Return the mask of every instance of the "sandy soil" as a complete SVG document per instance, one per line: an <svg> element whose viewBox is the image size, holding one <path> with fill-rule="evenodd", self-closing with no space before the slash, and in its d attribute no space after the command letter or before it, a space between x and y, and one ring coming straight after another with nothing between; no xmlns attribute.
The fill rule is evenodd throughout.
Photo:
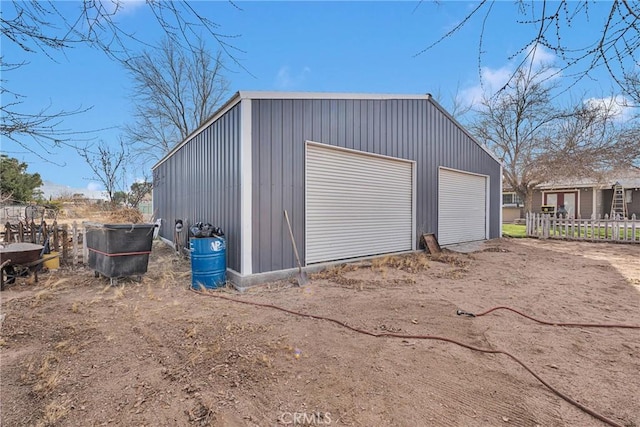
<svg viewBox="0 0 640 427"><path fill-rule="evenodd" d="M140 283L123 279L116 288L84 268L42 273L37 285L24 278L1 294L1 422L3 426L97 426L102 425L207 426L342 425L367 426L487 426L595 426L604 424L556 396L518 365L503 355L480 354L447 342L370 337L332 323L190 292L190 265L159 243L155 244L149 270ZM505 350L519 358L549 383L580 402L623 426L640 426L640 330L631 329L562 328L537 324L506 311L475 318L456 316L457 308L475 312L505 304L538 317L555 321L640 324L640 246L520 240L494 240L473 254L447 254L438 260L425 255L383 259L357 266L348 265L319 274L304 288L294 286L295 281L271 283L240 294L227 289L210 294L269 304L305 313L330 317L370 332L444 336L483 348Z"/></svg>

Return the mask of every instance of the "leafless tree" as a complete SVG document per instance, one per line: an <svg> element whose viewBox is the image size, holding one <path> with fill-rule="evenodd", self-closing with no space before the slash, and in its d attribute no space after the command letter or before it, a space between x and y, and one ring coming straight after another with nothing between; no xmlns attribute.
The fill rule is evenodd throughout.
<svg viewBox="0 0 640 427"><path fill-rule="evenodd" d="M120 141L117 148L110 146L103 141L94 146L87 146L77 150L79 154L89 166L94 175L91 179L97 179L104 187L110 202L114 202L114 196L118 188L123 188L123 177L125 173L125 168L128 155L124 143Z"/></svg>
<svg viewBox="0 0 640 427"><path fill-rule="evenodd" d="M574 104L567 112L562 120L558 121L551 136L543 145L543 151L538 159L539 167L547 178L572 176L577 177L597 177L612 171L618 171L640 166L640 123L630 117L625 117L629 112L622 110L614 98L603 98L596 101L592 100Z"/></svg>
<svg viewBox="0 0 640 427"><path fill-rule="evenodd" d="M111 59L122 62L126 61L142 46L150 46L149 42L140 38L136 33L126 31L117 19L125 3L119 0L86 0L72 4L62 4L52 1L31 0L23 1L3 2L0 23L3 38L14 44L27 54L43 54L55 61L58 54L63 53L68 49L82 45L89 45L104 52ZM20 108L24 98L7 87L6 73L26 66L28 62L15 62L3 55L0 60L3 76L0 88L2 98L0 135L18 143L27 150L42 157L61 144L76 145L87 137L86 132L64 128L64 118L84 112L88 108L81 107L68 111L56 109L52 106L45 106L36 111L25 111ZM143 6L154 16L157 24L171 42L188 50L197 49L202 36L214 39L225 56L244 70L236 56L240 51L232 44L238 36L220 33L220 25L211 18L211 5L167 0L147 0ZM230 2L233 7L239 7Z"/></svg>
<svg viewBox="0 0 640 427"><path fill-rule="evenodd" d="M460 94L461 92L460 85L458 82L455 91L448 91L447 96L443 95L441 88L438 88L432 96L436 101L444 106L449 114L458 120L461 120L463 116L472 111L473 107L472 103L464 101Z"/></svg>
<svg viewBox="0 0 640 427"><path fill-rule="evenodd" d="M484 98L476 113L476 117L470 128L479 140L487 145L503 162L504 185L518 194L524 202L526 211L531 205L531 199L534 187L541 183L569 177L586 177L616 167L624 168L634 164L640 153L640 141L629 137L638 130L638 124L631 121L620 120L620 110L615 102L577 102L569 108L555 108L552 100L556 83L544 79L549 70L543 67L536 71L519 69L504 89L494 96Z"/></svg>
<svg viewBox="0 0 640 427"><path fill-rule="evenodd" d="M510 4L514 9L516 22L529 30L529 41L516 52L511 59L517 58L526 53L519 67L526 67L537 47L542 46L548 49L560 58L564 63L559 72L566 72L566 76L578 80L591 76L595 70L604 67L615 82L636 104L640 105L640 92L637 85L640 50L640 2L627 0L616 0L609 2L599 2L592 0L571 1L567 0L553 1L548 0L532 1L519 0ZM457 25L417 54L420 54L454 36L463 28L476 20L481 21L478 47L479 67L481 66L483 56L488 49L483 42L496 28L489 19L495 12L496 0L481 0L468 12L462 18ZM587 37L588 41L581 40L579 45L571 40L571 32L580 32L582 37Z"/></svg>
<svg viewBox="0 0 640 427"><path fill-rule="evenodd" d="M126 127L127 140L133 151L142 156L143 160L159 159L212 115L227 94L229 85L223 74L222 52L218 52L215 56L206 48L205 43L201 40L189 50L182 50L172 39L166 38L155 50L145 50L141 55L126 61L125 65L134 80L134 89L132 97L135 103L134 122Z"/></svg>

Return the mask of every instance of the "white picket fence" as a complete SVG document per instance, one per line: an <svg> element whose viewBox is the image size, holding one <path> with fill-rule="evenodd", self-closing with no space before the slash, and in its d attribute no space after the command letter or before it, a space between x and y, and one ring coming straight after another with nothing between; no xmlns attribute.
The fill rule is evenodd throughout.
<svg viewBox="0 0 640 427"><path fill-rule="evenodd" d="M604 218L592 219L558 218L548 214L538 214L526 213L526 234L530 237L575 240L600 241L608 241L640 244L640 222L634 214L631 219L610 218L606 214Z"/></svg>

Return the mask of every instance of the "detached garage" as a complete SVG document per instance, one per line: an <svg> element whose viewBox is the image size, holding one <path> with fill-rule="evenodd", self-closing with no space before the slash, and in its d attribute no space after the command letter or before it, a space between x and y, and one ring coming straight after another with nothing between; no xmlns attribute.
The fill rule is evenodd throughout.
<svg viewBox="0 0 640 427"><path fill-rule="evenodd" d="M268 278L286 274L296 263L284 215L287 209L303 266L417 249L422 233L435 233L441 245L500 237L501 168L499 162L428 95L395 95L261 92L238 92L204 124L169 153L153 167L153 199L155 215L163 219L159 235L168 242L174 244L174 223L179 218L187 225L202 221L210 222L224 229L227 239L227 265L229 278L240 287Z"/></svg>

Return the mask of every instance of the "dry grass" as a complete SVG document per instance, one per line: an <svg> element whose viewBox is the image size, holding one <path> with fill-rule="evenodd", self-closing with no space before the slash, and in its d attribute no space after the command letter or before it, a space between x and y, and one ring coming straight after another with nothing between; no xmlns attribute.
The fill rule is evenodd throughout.
<svg viewBox="0 0 640 427"><path fill-rule="evenodd" d="M59 421L63 418L69 413L68 402L60 403L53 401L46 405L44 409L43 418L38 425L43 427L48 426L52 426L57 425Z"/></svg>
<svg viewBox="0 0 640 427"><path fill-rule="evenodd" d="M463 268L467 268L471 264L470 257L463 254L460 254L449 252L444 251L438 254L431 255L431 259L435 261L452 265L458 267Z"/></svg>
<svg viewBox="0 0 640 427"><path fill-rule="evenodd" d="M48 394L52 392L56 388L59 383L60 379L60 373L56 370L45 375L33 386L33 391L37 393Z"/></svg>
<svg viewBox="0 0 640 427"><path fill-rule="evenodd" d="M68 343L69 345L69 340L64 340L66 341L62 341L57 344L56 343L55 349L58 350L62 350L67 347Z"/></svg>
<svg viewBox="0 0 640 427"><path fill-rule="evenodd" d="M413 253L404 255L386 256L372 260L371 265L372 269L384 272L386 268L391 268L404 271L410 273L414 273L423 271L429 268L429 257L424 253Z"/></svg>
<svg viewBox="0 0 640 427"><path fill-rule="evenodd" d="M35 308L39 306L45 301L52 298L52 294L51 289L44 289L39 291L35 294L31 303L31 308Z"/></svg>
<svg viewBox="0 0 640 427"><path fill-rule="evenodd" d="M315 280L316 279L334 280L335 279L342 276L348 272L358 270L359 266L353 264L349 264L345 263L321 271L310 275L310 278Z"/></svg>
<svg viewBox="0 0 640 427"><path fill-rule="evenodd" d="M109 212L106 216L108 223L135 223L133 224L141 223L144 221L142 213L138 210L133 208L122 208Z"/></svg>
<svg viewBox="0 0 640 427"><path fill-rule="evenodd" d="M124 286L118 286L120 287L115 287L113 288L114 294L114 298L116 299L120 299L124 298L125 294L124 290Z"/></svg>
<svg viewBox="0 0 640 427"><path fill-rule="evenodd" d="M443 273L443 274L439 275L439 277L449 279L458 280L464 278L468 272L469 271L465 268L454 268L450 270Z"/></svg>
<svg viewBox="0 0 640 427"><path fill-rule="evenodd" d="M61 285L62 285L66 283L70 283L70 278L63 278L55 280L55 275L50 275L52 276L49 276L47 281L43 282L42 286L46 289L51 289L51 290L62 287Z"/></svg>
<svg viewBox="0 0 640 427"><path fill-rule="evenodd" d="M373 280L365 280L348 277L348 273L364 268L369 268L376 273L380 273L380 277L386 278L389 270L399 270L413 274L429 269L429 257L423 253L413 253L402 255L393 255L376 258L369 262L362 262L341 264L314 274L310 275L311 279L316 280L327 280L346 288L360 290L376 288L382 285L381 281ZM412 284L416 283L415 278L411 277L405 278L396 278L392 280L393 284L399 285Z"/></svg>
<svg viewBox="0 0 640 427"><path fill-rule="evenodd" d="M196 337L197 333L197 330L195 325L193 328L188 329L185 333L186 337L188 338L192 338Z"/></svg>
<svg viewBox="0 0 640 427"><path fill-rule="evenodd" d="M26 371L21 376L22 380L33 385L32 392L42 395L48 395L58 386L61 377L60 373L56 367L59 361L58 357L52 353L47 353L41 360L37 369L38 364L32 359L29 360L26 365Z"/></svg>

